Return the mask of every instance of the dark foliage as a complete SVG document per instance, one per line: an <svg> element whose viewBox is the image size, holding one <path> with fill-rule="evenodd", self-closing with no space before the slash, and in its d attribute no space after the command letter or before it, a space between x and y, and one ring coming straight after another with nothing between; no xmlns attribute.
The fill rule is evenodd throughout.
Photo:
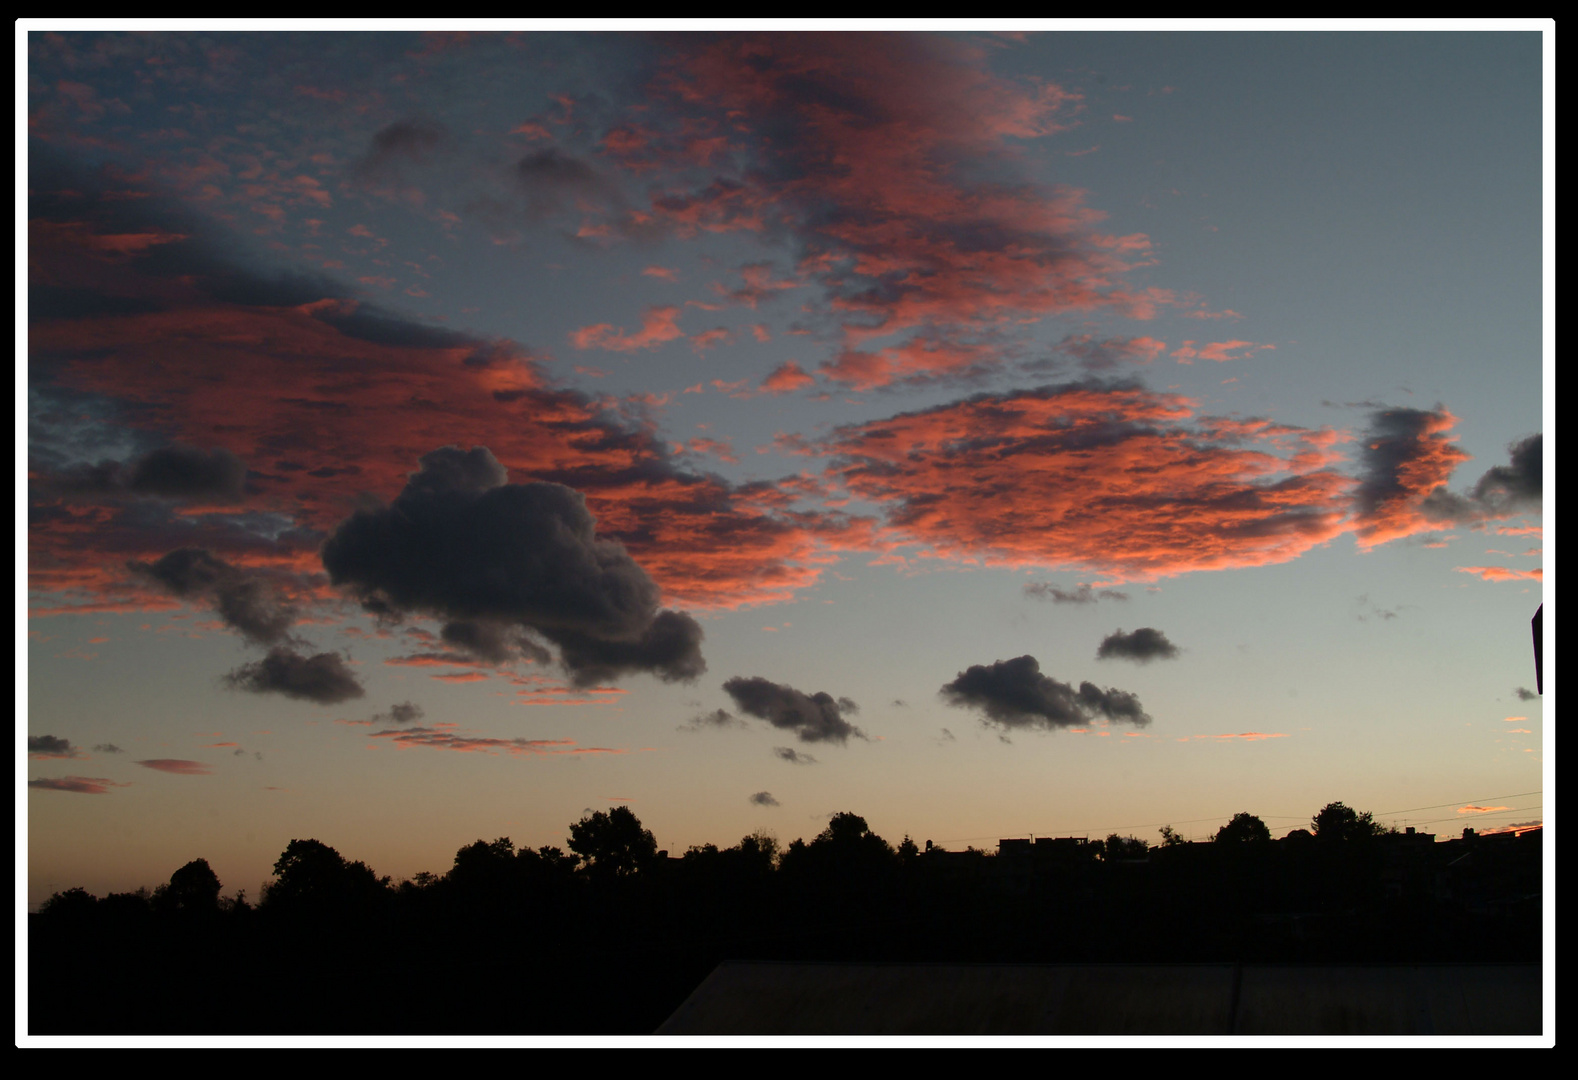
<svg viewBox="0 0 1578 1080"><path fill-rule="evenodd" d="M218 878L203 859L192 860L157 890L96 897L79 888L54 894L30 920L29 1023L36 1033L650 1033L722 959L932 962L1526 962L1540 956L1541 847L1537 836L1473 836L1447 841L1378 831L1370 816L1333 803L1315 816L1315 830L1270 842L1254 815L1237 814L1217 835L1247 842L1187 843L1173 836L1154 848L1132 837L1003 840L997 852L950 851L905 837L896 850L855 813L836 813L818 835L781 846L761 832L725 849L707 843L670 858L627 807L591 814L570 826L569 853L552 846L518 849L507 836L462 846L446 874L424 873L396 885L316 839L291 840L256 910L241 897L221 898ZM1103 921L1144 932L1092 933L1092 917ZM136 971L136 993L106 972Z"/></svg>

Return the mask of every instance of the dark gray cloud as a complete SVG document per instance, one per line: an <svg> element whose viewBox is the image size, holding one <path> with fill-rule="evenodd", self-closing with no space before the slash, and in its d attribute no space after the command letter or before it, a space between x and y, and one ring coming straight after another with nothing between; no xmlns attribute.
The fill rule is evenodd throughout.
<svg viewBox="0 0 1578 1080"><path fill-rule="evenodd" d="M559 647L563 665L575 686L584 686L632 672L647 672L667 681L691 681L706 669L700 652L703 630L688 614L658 610L659 589L619 542L599 538L582 494L557 483L508 484L506 471L485 446L463 451L451 445L429 452L392 505L361 510L343 522L322 548L323 562L332 582L357 594L369 610L391 615L427 613L458 623L488 622L534 632ZM473 627L449 631L476 646L488 635Z"/></svg>
<svg viewBox="0 0 1578 1080"><path fill-rule="evenodd" d="M81 756L80 751L72 745L69 740L51 735L27 736L27 752L31 756L42 758L73 758Z"/></svg>
<svg viewBox="0 0 1578 1080"><path fill-rule="evenodd" d="M816 763L817 759L811 755L800 752L790 747L775 747L771 750L774 756L790 763L800 765Z"/></svg>
<svg viewBox="0 0 1578 1080"><path fill-rule="evenodd" d="M321 653L306 657L286 647L275 647L261 660L245 665L226 675L223 680L230 688L255 693L280 693L292 698L323 704L334 704L364 696L365 692L341 656L336 653Z"/></svg>
<svg viewBox="0 0 1578 1080"><path fill-rule="evenodd" d="M112 743L97 744L92 748L95 752L110 753L125 753L125 750Z"/></svg>
<svg viewBox="0 0 1578 1080"><path fill-rule="evenodd" d="M1161 343L1149 338L1137 338L1117 337L1098 341L1093 333L1080 335L1069 334L1057 345L1058 350L1077 359L1084 368L1091 371L1108 370L1123 364L1149 364L1161 350Z"/></svg>
<svg viewBox="0 0 1578 1080"><path fill-rule="evenodd" d="M1543 492L1543 434L1536 433L1508 446L1510 461L1508 465L1494 467L1486 472L1476 484L1470 496L1477 502L1505 513L1541 504Z"/></svg>
<svg viewBox="0 0 1578 1080"><path fill-rule="evenodd" d="M795 731L802 742L846 742L850 736L865 738L864 733L844 719L843 714L857 712L859 707L848 698L835 699L824 691L808 695L785 685L776 684L762 677L735 677L724 683L723 687L741 711L767 721L777 728Z"/></svg>
<svg viewBox="0 0 1578 1080"><path fill-rule="evenodd" d="M183 599L209 601L225 623L255 644L272 645L285 641L297 614L295 608L280 596L267 580L256 572L234 566L204 548L186 547L171 552L152 563L132 560L127 564L130 569L155 582L172 594Z"/></svg>
<svg viewBox="0 0 1578 1080"><path fill-rule="evenodd" d="M450 142L449 132L442 124L422 118L392 122L375 132L367 150L352 166L352 174L362 181L375 181L392 178L403 165L425 163Z"/></svg>
<svg viewBox="0 0 1578 1080"><path fill-rule="evenodd" d="M240 458L223 448L206 449L171 443L125 462L102 461L95 465L78 466L45 480L41 489L66 495L145 495L184 501L238 502L244 497L247 468Z"/></svg>
<svg viewBox="0 0 1578 1080"><path fill-rule="evenodd" d="M1361 517L1375 516L1386 504L1406 497L1411 493L1404 480L1409 465L1430 452L1428 438L1446 419L1443 411L1406 408L1389 408L1371 413L1369 428L1363 441L1361 480L1354 493L1355 504Z"/></svg>
<svg viewBox="0 0 1578 1080"><path fill-rule="evenodd" d="M680 729L693 731L709 728L741 727L745 726L744 721L722 708L718 708L709 713L698 714Z"/></svg>
<svg viewBox="0 0 1578 1080"><path fill-rule="evenodd" d="M394 704L388 711L374 714L370 719L373 724L385 724L390 723L397 724L414 722L423 718L424 710L419 706L410 702Z"/></svg>
<svg viewBox="0 0 1578 1080"><path fill-rule="evenodd" d="M1179 653L1178 648L1167 639L1164 633L1153 628L1143 627L1127 635L1120 629L1102 639L1097 651L1097 659L1128 659L1143 663L1158 659L1174 659Z"/></svg>
<svg viewBox="0 0 1578 1080"><path fill-rule="evenodd" d="M441 630L442 640L474 658L489 664L500 665L523 659L540 664L551 663L552 657L548 650L533 640L523 628L489 620L457 620L446 623Z"/></svg>
<svg viewBox="0 0 1578 1080"><path fill-rule="evenodd" d="M578 202L589 202L610 207L620 207L623 201L615 188L585 161L550 147L528 153L518 160L514 168L516 182L526 197L528 216L540 218Z"/></svg>
<svg viewBox="0 0 1578 1080"><path fill-rule="evenodd" d="M70 776L57 778L40 778L29 781L27 786L33 789L62 791L75 793L96 794L108 793L109 787L122 787L130 785L123 783L116 783L105 778L96 778Z"/></svg>
<svg viewBox="0 0 1578 1080"><path fill-rule="evenodd" d="M1520 686L1514 689L1515 695L1522 701L1527 701L1536 700L1540 698L1539 694L1524 687Z"/></svg>
<svg viewBox="0 0 1578 1080"><path fill-rule="evenodd" d="M1418 481L1411 475L1421 467L1431 468L1446 454L1462 455L1459 447L1445 443L1441 433L1451 424L1451 417L1442 409L1387 408L1373 412L1364 441L1361 478L1354 498L1360 519L1382 515L1388 506L1407 500ZM1425 494L1418 504L1421 514L1434 521L1463 524L1506 516L1541 505L1543 486L1543 434L1536 433L1509 445L1509 464L1490 468L1467 495L1450 491L1443 482Z"/></svg>
<svg viewBox="0 0 1578 1080"><path fill-rule="evenodd" d="M940 690L941 697L952 706L980 709L989 721L1008 729L1054 729L1088 724L1099 718L1145 726L1151 721L1135 695L1114 689L1103 690L1089 682L1083 682L1078 689L1042 674L1037 659L1027 655L1016 658L968 668Z"/></svg>
<svg viewBox="0 0 1578 1080"><path fill-rule="evenodd" d="M127 485L133 492L180 499L214 499L239 500L244 494L246 467L239 457L222 448L207 450L176 443L153 451L131 463Z"/></svg>
<svg viewBox="0 0 1578 1080"><path fill-rule="evenodd" d="M1128 593L1109 589L1096 590L1087 583L1080 583L1074 591L1065 591L1045 582L1030 582L1023 587L1023 591L1026 596L1059 604L1089 604L1104 600L1127 601L1130 597Z"/></svg>
<svg viewBox="0 0 1578 1080"><path fill-rule="evenodd" d="M782 804L767 791L762 791L752 794L749 798L749 802L755 805L767 807L776 807Z"/></svg>

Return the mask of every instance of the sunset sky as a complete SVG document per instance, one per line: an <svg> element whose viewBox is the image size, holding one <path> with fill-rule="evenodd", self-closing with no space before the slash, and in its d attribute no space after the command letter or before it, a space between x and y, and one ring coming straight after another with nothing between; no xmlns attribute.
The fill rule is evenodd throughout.
<svg viewBox="0 0 1578 1080"><path fill-rule="evenodd" d="M961 848L1027 834L1204 838L1246 809L1282 836L1333 800L1444 836L1544 820L1545 734L1529 640L1543 569L1542 35L1538 33L56 33L27 33L19 135L19 354L18 467L28 524L19 526L19 799L29 904L78 884L98 894L155 885L198 856L252 899L288 841L312 836L396 879L444 869L476 838L559 845L585 811L627 804L670 852L767 828L786 843L854 810L884 837Z"/></svg>

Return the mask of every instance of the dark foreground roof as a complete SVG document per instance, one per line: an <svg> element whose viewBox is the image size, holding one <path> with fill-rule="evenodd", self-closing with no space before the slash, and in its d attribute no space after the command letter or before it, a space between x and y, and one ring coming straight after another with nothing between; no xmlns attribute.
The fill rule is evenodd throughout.
<svg viewBox="0 0 1578 1080"><path fill-rule="evenodd" d="M1539 964L1485 964L1305 966L1210 964L1186 965L1003 965L780 963L724 962L658 1030L658 1034L1052 1034L1243 1034L1448 1035L1541 1034L1542 978Z"/></svg>

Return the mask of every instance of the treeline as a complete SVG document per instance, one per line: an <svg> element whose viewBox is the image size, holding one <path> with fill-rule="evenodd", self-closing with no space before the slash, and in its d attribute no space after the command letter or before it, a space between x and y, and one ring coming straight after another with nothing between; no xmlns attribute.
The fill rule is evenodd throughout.
<svg viewBox="0 0 1578 1080"><path fill-rule="evenodd" d="M291 840L258 902L227 896L205 859L189 861L157 889L95 897L80 888L54 894L30 920L30 1028L36 1032L651 1032L721 959L994 962L1297 962L1529 960L1539 959L1539 845L1536 837L1472 837L1445 843L1381 828L1370 818L1335 802L1316 814L1310 826L1277 841L1253 814L1236 814L1209 843L1186 843L1168 828L1156 847L1132 837L1004 841L996 854L885 841L854 813L837 814L819 835L781 847L773 836L756 832L727 849L705 844L672 858L626 807L590 814L571 825L566 847L517 848L507 837L463 846L446 872L395 882L315 839Z"/></svg>

